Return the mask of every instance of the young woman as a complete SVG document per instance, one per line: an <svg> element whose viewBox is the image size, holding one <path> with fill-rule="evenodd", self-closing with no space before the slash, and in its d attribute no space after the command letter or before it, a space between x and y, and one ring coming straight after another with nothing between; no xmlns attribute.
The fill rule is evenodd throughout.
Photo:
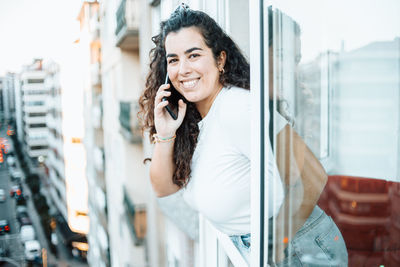
<svg viewBox="0 0 400 267"><path fill-rule="evenodd" d="M250 253L250 174L250 77L249 64L237 46L213 19L203 12L190 10L185 4L176 9L169 19L161 23L160 33L152 38L155 45L151 52L150 70L146 83L146 88L140 99L141 116L144 129L149 130L151 139L155 144L151 161L150 177L153 188L158 197L167 196L183 189L183 198L191 207L204 215L217 229L230 236L248 262ZM284 198L282 183L279 175L272 175L278 171L270 150L268 184L270 202L270 218L279 210ZM171 96L175 90L181 94L178 104L177 119L172 118L166 107L172 103L165 99ZM170 83L164 84L168 73Z"/></svg>
<svg viewBox="0 0 400 267"><path fill-rule="evenodd" d="M150 72L147 79L146 88L140 100L141 110L145 128L149 129L151 138L155 143L150 170L150 176L153 189L159 197L167 196L181 190L186 201L192 208L202 213L216 228L230 236L248 250L242 253L249 253L250 227L250 112L250 75L249 64L237 46L213 19L203 12L191 10L186 6L180 6L169 19L161 23L160 34L152 38L156 46L151 53ZM175 121L165 109L169 102L162 99L171 95L171 85L183 96L179 103L179 112ZM276 207L270 210L277 210L283 198L283 191L279 177L275 183L278 200L270 203L276 203ZM167 71L171 84L164 84Z"/></svg>

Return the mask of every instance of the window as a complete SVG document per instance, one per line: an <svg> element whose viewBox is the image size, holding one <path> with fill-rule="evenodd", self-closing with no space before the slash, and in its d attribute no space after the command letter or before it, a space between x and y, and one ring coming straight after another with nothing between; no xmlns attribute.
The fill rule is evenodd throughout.
<svg viewBox="0 0 400 267"><path fill-rule="evenodd" d="M28 128L44 128L46 127L46 123L40 123L36 124L28 124Z"/></svg>
<svg viewBox="0 0 400 267"><path fill-rule="evenodd" d="M31 151L32 150L37 150L46 149L49 147L47 146L30 146Z"/></svg>
<svg viewBox="0 0 400 267"><path fill-rule="evenodd" d="M28 116L31 117L42 117L46 116L46 113L28 113Z"/></svg>
<svg viewBox="0 0 400 267"><path fill-rule="evenodd" d="M262 264L285 261L288 265L309 264L320 266L327 263L331 265L366 266L373 265L400 266L400 229L398 222L400 216L399 139L400 113L400 40L399 19L400 2L388 1L377 6L373 0L347 2L342 0L325 2L315 0L307 1L281 0L267 2L272 6L264 6L261 18L265 21L260 28L264 64L255 65L264 67L260 76L261 88L265 96L265 107L269 107L270 133L261 134L261 142L267 147L270 140L279 176L283 182L285 195L284 203L272 218L265 217L269 209L268 201L276 201L275 197L269 197L267 187L261 189L260 198L261 230L258 257ZM307 224L311 222L319 225L308 232ZM307 242L306 234L317 242ZM261 155L267 158L267 148Z"/></svg>
<svg viewBox="0 0 400 267"><path fill-rule="evenodd" d="M29 79L28 78L27 83L31 84L36 83L44 83L44 79Z"/></svg>
<svg viewBox="0 0 400 267"><path fill-rule="evenodd" d="M25 102L25 105L28 106L43 106L45 105L45 101L32 101L30 102Z"/></svg>

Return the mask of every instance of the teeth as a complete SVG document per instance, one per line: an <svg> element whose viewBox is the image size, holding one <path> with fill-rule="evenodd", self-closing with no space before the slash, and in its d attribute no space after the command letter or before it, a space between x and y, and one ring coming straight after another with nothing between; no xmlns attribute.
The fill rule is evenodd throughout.
<svg viewBox="0 0 400 267"><path fill-rule="evenodd" d="M183 82L184 87L189 88L191 88L195 86L197 82L197 80L190 80L192 81L187 81Z"/></svg>

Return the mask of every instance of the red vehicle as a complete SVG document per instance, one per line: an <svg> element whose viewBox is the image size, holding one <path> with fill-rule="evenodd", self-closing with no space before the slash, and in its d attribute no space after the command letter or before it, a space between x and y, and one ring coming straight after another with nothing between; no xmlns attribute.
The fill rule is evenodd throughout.
<svg viewBox="0 0 400 267"><path fill-rule="evenodd" d="M17 198L22 197L22 192L21 188L17 185L15 185L11 188L10 192L10 196L13 197Z"/></svg>
<svg viewBox="0 0 400 267"><path fill-rule="evenodd" d="M0 234L9 233L10 229L10 227L7 220L0 220Z"/></svg>

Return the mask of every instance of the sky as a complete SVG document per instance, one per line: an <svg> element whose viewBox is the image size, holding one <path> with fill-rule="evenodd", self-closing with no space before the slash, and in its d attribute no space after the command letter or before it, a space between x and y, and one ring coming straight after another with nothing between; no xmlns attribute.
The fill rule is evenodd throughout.
<svg viewBox="0 0 400 267"><path fill-rule="evenodd" d="M299 24L301 28L302 56L303 61L308 61L313 59L320 53L327 50L338 51L344 46L345 51L353 50L364 46L372 42L379 41L393 41L396 37L400 37L400 7L399 0L291 0L271 0L267 2L277 8L289 16ZM308 7L314 7L309 10Z"/></svg>
<svg viewBox="0 0 400 267"><path fill-rule="evenodd" d="M363 46L373 41L382 40L393 40L395 36L400 36L400 6L398 0L300 0L270 0L270 3L277 7L297 21L302 27L302 52L303 60L310 60L326 49L339 50L343 43L347 51ZM77 39L79 32L79 25L76 19L78 15L83 0L0 0L0 77L8 71L19 72L22 66L31 63L34 58L49 58L61 63L69 55L65 52L70 44ZM313 6L313 10L304 10L308 6ZM315 49L318 45L321 50Z"/></svg>
<svg viewBox="0 0 400 267"><path fill-rule="evenodd" d="M0 0L0 76L2 76L7 72L20 72L22 65L30 64L34 58L43 58L52 59L58 62L63 61L68 55L64 52L71 43L77 39L79 32L79 24L76 19L79 13L82 2L82 0Z"/></svg>

